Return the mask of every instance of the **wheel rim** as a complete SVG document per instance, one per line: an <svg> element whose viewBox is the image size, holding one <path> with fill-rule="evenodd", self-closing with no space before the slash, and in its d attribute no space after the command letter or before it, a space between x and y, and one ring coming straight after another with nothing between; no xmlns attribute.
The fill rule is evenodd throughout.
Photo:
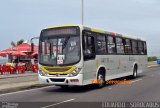
<svg viewBox="0 0 160 108"><path fill-rule="evenodd" d="M135 68L134 73L134 77L136 77L137 76L137 72Z"/></svg>
<svg viewBox="0 0 160 108"><path fill-rule="evenodd" d="M102 80L104 79L103 76L104 75L99 74L98 78L98 82L99 86L103 86L104 81Z"/></svg>

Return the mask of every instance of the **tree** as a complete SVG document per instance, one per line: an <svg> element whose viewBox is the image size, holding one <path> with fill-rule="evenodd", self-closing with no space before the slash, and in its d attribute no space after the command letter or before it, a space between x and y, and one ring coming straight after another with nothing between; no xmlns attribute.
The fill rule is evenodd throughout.
<svg viewBox="0 0 160 108"><path fill-rule="evenodd" d="M25 40L21 39L20 40L16 42L12 41L11 44L12 47L15 47L23 43L24 41Z"/></svg>
<svg viewBox="0 0 160 108"><path fill-rule="evenodd" d="M148 56L148 61L156 61L157 59L157 57L155 56L150 56L149 58Z"/></svg>
<svg viewBox="0 0 160 108"><path fill-rule="evenodd" d="M15 42L12 41L11 44L12 47L15 47L16 46Z"/></svg>

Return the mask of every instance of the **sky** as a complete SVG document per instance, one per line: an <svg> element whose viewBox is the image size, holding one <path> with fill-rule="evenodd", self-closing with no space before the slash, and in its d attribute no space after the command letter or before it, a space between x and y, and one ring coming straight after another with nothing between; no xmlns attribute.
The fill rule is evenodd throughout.
<svg viewBox="0 0 160 108"><path fill-rule="evenodd" d="M140 37L146 40L148 49L148 55L153 55L160 56L160 0L84 0L84 25L92 27L101 28L105 30L130 35L134 37ZM0 51L12 46L10 45L11 41L16 41L22 39L26 40L30 40L32 37L39 36L41 30L46 27L58 25L63 24L81 24L81 0L1 0L0 5Z"/></svg>

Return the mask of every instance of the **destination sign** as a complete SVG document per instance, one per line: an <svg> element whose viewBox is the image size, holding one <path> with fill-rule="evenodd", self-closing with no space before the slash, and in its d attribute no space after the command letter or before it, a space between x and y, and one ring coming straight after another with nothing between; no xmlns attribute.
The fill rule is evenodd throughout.
<svg viewBox="0 0 160 108"><path fill-rule="evenodd" d="M71 28L57 28L44 31L43 35L45 36L49 36L62 35L75 35L79 32L77 32L77 27L73 27Z"/></svg>

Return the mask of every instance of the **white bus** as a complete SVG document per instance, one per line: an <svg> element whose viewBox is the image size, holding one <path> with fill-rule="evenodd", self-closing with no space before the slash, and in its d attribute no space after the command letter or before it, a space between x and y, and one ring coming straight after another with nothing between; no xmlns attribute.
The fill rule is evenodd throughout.
<svg viewBox="0 0 160 108"><path fill-rule="evenodd" d="M120 34L116 33L93 28L87 27L80 25L64 25L58 26L48 28L41 31L39 42L39 80L41 83L48 84L59 85L57 86L65 87L69 85L85 85L92 84L94 80L99 80L98 86L103 87L105 81L126 76L130 76L137 77L137 74L142 72L146 69L147 65L147 50L146 43L144 40L133 38Z"/></svg>

